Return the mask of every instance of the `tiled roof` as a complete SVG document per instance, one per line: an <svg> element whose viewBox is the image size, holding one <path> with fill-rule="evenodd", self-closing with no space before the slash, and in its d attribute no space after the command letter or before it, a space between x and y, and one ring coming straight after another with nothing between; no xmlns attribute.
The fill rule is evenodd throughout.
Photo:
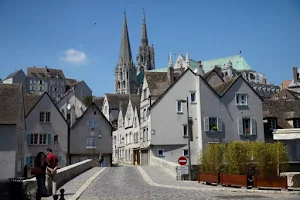
<svg viewBox="0 0 300 200"><path fill-rule="evenodd" d="M222 83L212 88L221 96L227 91L236 80L236 79L240 78L238 77L240 76L236 77L229 79L229 80Z"/></svg>
<svg viewBox="0 0 300 200"><path fill-rule="evenodd" d="M265 99L270 99L272 96L280 91L280 87L278 86L266 84L254 83L249 83L251 86L259 95L260 96Z"/></svg>
<svg viewBox="0 0 300 200"><path fill-rule="evenodd" d="M277 118L277 121L279 128L292 128L292 127L287 121L287 119L298 118L300 118L300 102L299 100L295 101L281 100L269 100L263 102L263 117L266 118Z"/></svg>
<svg viewBox="0 0 300 200"><path fill-rule="evenodd" d="M136 94L110 94L106 93L108 94L103 94L106 95L108 101L109 107L109 109L114 110L118 110L119 108L119 102L124 101L128 101L129 99L129 97L140 96Z"/></svg>
<svg viewBox="0 0 300 200"><path fill-rule="evenodd" d="M104 98L105 97L94 97L94 101L97 106L102 107L103 106Z"/></svg>
<svg viewBox="0 0 300 200"><path fill-rule="evenodd" d="M66 79L66 85L70 86L77 82L77 80L75 79L66 78L65 81Z"/></svg>
<svg viewBox="0 0 300 200"><path fill-rule="evenodd" d="M28 114L36 104L38 102L42 95L36 94L25 94L24 97L24 108L25 116L29 115Z"/></svg>
<svg viewBox="0 0 300 200"><path fill-rule="evenodd" d="M20 119L19 113L20 115L20 101L22 98L22 84L0 84L0 124L17 124L19 117Z"/></svg>
<svg viewBox="0 0 300 200"><path fill-rule="evenodd" d="M135 96L137 97L130 97L130 98L132 105L133 109L136 107L139 112L140 108L140 103L141 99L140 96Z"/></svg>
<svg viewBox="0 0 300 200"><path fill-rule="evenodd" d="M22 69L18 70L10 74L5 78L7 79L12 78L19 72L23 70L20 70Z"/></svg>
<svg viewBox="0 0 300 200"><path fill-rule="evenodd" d="M297 92L286 89L283 89L281 90L270 98L272 100L280 100L278 99L285 100L299 100L300 93L297 93Z"/></svg>
<svg viewBox="0 0 300 200"><path fill-rule="evenodd" d="M123 112L122 113L123 119L125 117L128 105L129 101L129 99L126 101L120 101L119 104L119 110Z"/></svg>
<svg viewBox="0 0 300 200"><path fill-rule="evenodd" d="M54 69L46 67L42 68L32 67L28 67L27 70L27 76L30 77L35 77L32 74L34 73L36 77L39 77L41 73L42 75L43 73L44 77L56 78L57 75L60 78L65 79L65 77L63 71L59 69Z"/></svg>
<svg viewBox="0 0 300 200"><path fill-rule="evenodd" d="M281 85L283 89L285 88L289 88L287 87L291 84L292 80L285 80L283 81L282 81Z"/></svg>

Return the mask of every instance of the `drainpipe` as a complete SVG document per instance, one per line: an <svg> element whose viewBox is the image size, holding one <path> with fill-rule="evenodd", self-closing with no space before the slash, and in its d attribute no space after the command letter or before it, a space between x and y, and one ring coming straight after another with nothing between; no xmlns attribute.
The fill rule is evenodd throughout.
<svg viewBox="0 0 300 200"><path fill-rule="evenodd" d="M67 157L68 161L67 159L67 165L70 165L71 163L70 147L70 126L68 122L68 144L67 153Z"/></svg>

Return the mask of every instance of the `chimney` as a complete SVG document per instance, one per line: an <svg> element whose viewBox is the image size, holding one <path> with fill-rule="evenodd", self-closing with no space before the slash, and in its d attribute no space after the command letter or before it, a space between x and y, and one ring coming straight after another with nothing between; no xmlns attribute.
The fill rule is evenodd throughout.
<svg viewBox="0 0 300 200"><path fill-rule="evenodd" d="M174 80L174 68L173 67L169 67L167 73L168 79L170 84L173 84Z"/></svg>
<svg viewBox="0 0 300 200"><path fill-rule="evenodd" d="M70 127L72 127L76 120L75 107L74 103L71 107L71 115L70 113L71 117L71 120Z"/></svg>
<svg viewBox="0 0 300 200"><path fill-rule="evenodd" d="M299 75L297 67L293 67L293 77L294 83L295 85L298 81L298 79Z"/></svg>
<svg viewBox="0 0 300 200"><path fill-rule="evenodd" d="M203 64L202 66L202 61L198 61L197 74L203 76L204 75Z"/></svg>

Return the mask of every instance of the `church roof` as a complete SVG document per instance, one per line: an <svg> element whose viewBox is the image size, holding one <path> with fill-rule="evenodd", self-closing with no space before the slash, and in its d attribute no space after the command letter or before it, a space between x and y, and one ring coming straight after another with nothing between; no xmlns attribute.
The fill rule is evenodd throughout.
<svg viewBox="0 0 300 200"><path fill-rule="evenodd" d="M231 61L233 69L237 70L238 71L243 71L252 70L252 69L248 63L246 61L241 54L239 54L235 55L226 57L218 58L210 60L202 61L203 68L204 72L207 72L211 70L217 65L222 69L225 68L227 68L228 62ZM198 62L192 59L189 59L191 69L197 69L198 63ZM152 71L162 72L166 72L168 68L163 68L159 69L151 70ZM181 55L184 60L185 60L185 56Z"/></svg>

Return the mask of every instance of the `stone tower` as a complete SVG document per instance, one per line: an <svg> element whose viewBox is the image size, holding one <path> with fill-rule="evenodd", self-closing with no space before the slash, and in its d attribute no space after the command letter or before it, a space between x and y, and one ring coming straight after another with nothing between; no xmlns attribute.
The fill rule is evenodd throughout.
<svg viewBox="0 0 300 200"><path fill-rule="evenodd" d="M115 69L115 93L120 94L136 94L137 92L137 74L135 66L133 63L129 37L126 18L126 14L124 11L124 18L122 34L120 50L120 54L118 63Z"/></svg>
<svg viewBox="0 0 300 200"><path fill-rule="evenodd" d="M142 33L141 42L138 53L136 61L137 69L137 73L143 72L149 70L155 69L154 46L153 48L153 45L149 46L148 44L147 29L146 24L145 13L143 9L143 16Z"/></svg>

